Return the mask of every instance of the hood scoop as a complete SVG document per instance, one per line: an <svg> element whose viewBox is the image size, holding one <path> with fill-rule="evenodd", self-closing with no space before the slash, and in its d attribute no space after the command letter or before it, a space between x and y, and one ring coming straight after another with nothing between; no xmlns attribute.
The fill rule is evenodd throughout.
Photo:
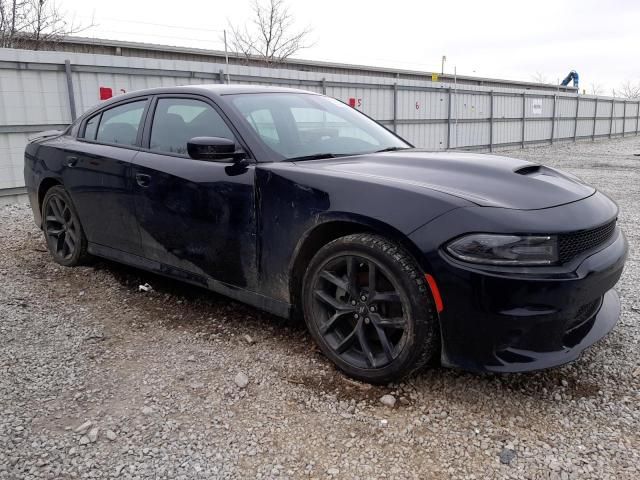
<svg viewBox="0 0 640 480"><path fill-rule="evenodd" d="M540 171L543 167L540 165L528 165L530 166L525 166L515 170L515 173L522 175L529 175L537 173L541 172Z"/></svg>

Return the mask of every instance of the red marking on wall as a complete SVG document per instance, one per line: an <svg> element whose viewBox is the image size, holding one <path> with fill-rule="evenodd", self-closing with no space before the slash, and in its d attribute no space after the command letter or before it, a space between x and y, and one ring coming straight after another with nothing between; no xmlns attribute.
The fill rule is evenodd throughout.
<svg viewBox="0 0 640 480"><path fill-rule="evenodd" d="M99 91L100 100L105 100L109 99L113 97L113 93L112 88L108 87L101 87L100 86Z"/></svg>

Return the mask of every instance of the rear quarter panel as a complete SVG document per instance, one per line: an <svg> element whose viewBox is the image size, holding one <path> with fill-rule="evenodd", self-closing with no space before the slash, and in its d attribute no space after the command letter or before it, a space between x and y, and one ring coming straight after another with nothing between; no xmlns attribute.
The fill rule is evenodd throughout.
<svg viewBox="0 0 640 480"><path fill-rule="evenodd" d="M41 139L35 140L31 142L25 147L24 163L24 175L25 185L34 217L34 221L40 227L42 222L39 200L39 188L43 180L48 179L52 179L62 183L63 156L57 148L60 141L60 136L55 138Z"/></svg>

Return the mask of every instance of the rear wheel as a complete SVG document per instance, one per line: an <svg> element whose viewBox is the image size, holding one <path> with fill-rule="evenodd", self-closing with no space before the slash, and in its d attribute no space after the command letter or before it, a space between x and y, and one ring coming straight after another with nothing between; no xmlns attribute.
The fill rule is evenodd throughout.
<svg viewBox="0 0 640 480"><path fill-rule="evenodd" d="M438 351L438 321L432 297L418 265L408 252L398 245L380 236L371 234L354 234L334 240L322 248L313 258L303 280L303 307L307 326L321 349L339 368L352 377L372 383L386 383L409 375L427 363Z"/></svg>
<svg viewBox="0 0 640 480"><path fill-rule="evenodd" d="M78 216L67 192L60 186L54 186L47 191L42 204L43 230L49 252L55 261L64 266L77 266L88 259L87 247L87 241Z"/></svg>

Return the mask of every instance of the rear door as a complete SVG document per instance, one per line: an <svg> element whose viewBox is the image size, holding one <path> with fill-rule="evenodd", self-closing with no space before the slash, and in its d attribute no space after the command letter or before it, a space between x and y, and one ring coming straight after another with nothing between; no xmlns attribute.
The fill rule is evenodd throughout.
<svg viewBox="0 0 640 480"><path fill-rule="evenodd" d="M194 280L189 274L196 274L201 279L213 279L234 285L250 288L256 284L256 230L254 184L254 165L243 166L192 159L187 155L187 140L197 136L223 137L238 141L237 135L214 103L204 97L186 96L159 96L155 98L147 118L142 150L133 160L134 197L144 256L159 262L172 271L172 275L184 275Z"/></svg>
<svg viewBox="0 0 640 480"><path fill-rule="evenodd" d="M143 97L126 101L101 111L89 118L81 125L79 137L67 145L65 162L67 167L63 176L64 182L72 197L89 242L137 255L141 253L140 240L132 195L131 168L131 161L137 153L142 135L142 125L149 102L149 97Z"/></svg>

